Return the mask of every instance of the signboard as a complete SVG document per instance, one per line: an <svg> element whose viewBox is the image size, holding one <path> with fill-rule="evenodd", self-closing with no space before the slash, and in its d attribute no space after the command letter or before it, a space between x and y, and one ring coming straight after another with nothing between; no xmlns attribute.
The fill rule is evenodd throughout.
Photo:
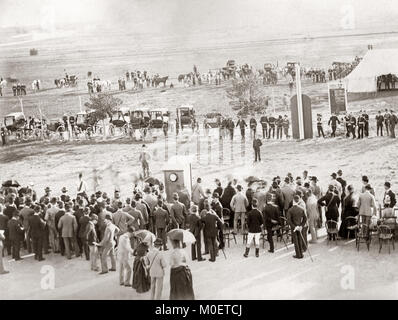
<svg viewBox="0 0 398 320"><path fill-rule="evenodd" d="M347 112L347 94L345 86L341 84L339 84L337 88L331 88L329 85L328 89L329 101L330 110L331 114L336 113L334 114L339 114L345 112Z"/></svg>

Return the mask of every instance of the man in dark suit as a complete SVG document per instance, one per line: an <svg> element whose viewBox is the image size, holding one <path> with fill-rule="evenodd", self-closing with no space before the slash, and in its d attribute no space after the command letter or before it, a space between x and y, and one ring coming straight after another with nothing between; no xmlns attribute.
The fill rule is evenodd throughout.
<svg viewBox="0 0 398 320"><path fill-rule="evenodd" d="M34 213L33 215L29 217L29 223L30 233L32 240L33 251L35 255L35 259L39 261L41 261L45 260L43 257L43 233L45 232L45 228L46 222L42 219L40 215L41 211L41 207L37 204L34 208Z"/></svg>
<svg viewBox="0 0 398 320"><path fill-rule="evenodd" d="M20 253L20 245L23 239L24 232L24 228L23 228L20 220L19 219L19 214L17 210L15 209L13 213L12 219L8 221L8 227L9 239L11 244L12 250L12 258L16 261L21 260Z"/></svg>
<svg viewBox="0 0 398 320"><path fill-rule="evenodd" d="M337 123L340 124L340 122L338 118L335 113L332 113L332 114L328 122L329 127L331 125L332 130L331 137L335 137L335 133L337 128Z"/></svg>
<svg viewBox="0 0 398 320"><path fill-rule="evenodd" d="M189 229L191 233L195 236L196 242L191 246L192 260L204 261L205 259L202 258L201 247L201 233L202 225L200 217L198 211L198 207L194 204L191 208L189 215L187 217L186 225Z"/></svg>
<svg viewBox="0 0 398 320"><path fill-rule="evenodd" d="M389 182L385 182L384 186L385 190L385 193L383 199L384 208L394 208L396 204L396 197L394 193L390 188L391 188L391 183Z"/></svg>
<svg viewBox="0 0 398 320"><path fill-rule="evenodd" d="M59 221L61 218L65 213L64 207L64 203L61 201L59 201L58 204L59 211L55 214L55 226L58 232L58 237L60 252L63 257L65 253L65 247L64 242L62 236L62 231L58 226Z"/></svg>
<svg viewBox="0 0 398 320"><path fill-rule="evenodd" d="M80 217L81 219L84 215L84 211L83 202L82 200L79 200L77 203L76 209L74 210L73 215L75 216L77 224L77 232L76 234L78 235L80 230ZM83 243L81 242L81 238L78 236L77 235L76 240L77 246L75 254L76 254L76 257L80 257L83 252ZM88 247L87 249L87 254L88 252Z"/></svg>
<svg viewBox="0 0 398 320"><path fill-rule="evenodd" d="M264 220L267 233L267 239L271 248L267 252L273 253L274 251L273 232L272 228L277 226L281 224L280 217L280 212L279 207L275 204L272 203L272 195L267 193L266 198L266 205L263 210Z"/></svg>
<svg viewBox="0 0 398 320"><path fill-rule="evenodd" d="M214 262L216 261L216 256L218 251L216 237L217 239L218 230L222 229L222 221L210 207L210 203L205 201L205 209L207 213L201 218L202 222L204 225L204 234L205 240L208 244L210 255L209 261Z"/></svg>
<svg viewBox="0 0 398 320"><path fill-rule="evenodd" d="M168 250L166 245L167 241L166 236L166 229L169 223L169 216L168 212L164 209L163 208L163 201L158 199L158 203L156 207L153 214L155 223L156 234L157 238L158 238L162 239L163 247L164 250Z"/></svg>
<svg viewBox="0 0 398 320"><path fill-rule="evenodd" d="M260 148L262 145L262 143L258 136L254 136L253 144L254 154L254 158L255 158L254 162L258 162L257 161L261 162L261 155Z"/></svg>
<svg viewBox="0 0 398 320"><path fill-rule="evenodd" d="M82 217L80 217L78 224L79 224L78 235L78 237L82 246L82 250L84 253L87 261L91 260L90 259L90 255L89 248L87 241L87 236L86 232L87 226L90 220L89 213L89 208L84 208Z"/></svg>
<svg viewBox="0 0 398 320"><path fill-rule="evenodd" d="M173 193L173 198L174 202L171 207L170 217L175 227L184 229L185 218L187 214L187 210L185 205L179 201L179 197L177 193Z"/></svg>
<svg viewBox="0 0 398 320"><path fill-rule="evenodd" d="M303 258L303 250L304 244L301 232L307 221L307 219L304 210L299 205L300 197L296 194L293 199L293 206L288 210L287 215L287 221L291 227L292 233L292 240L294 244L295 248L295 253L297 254L292 257L299 259Z"/></svg>

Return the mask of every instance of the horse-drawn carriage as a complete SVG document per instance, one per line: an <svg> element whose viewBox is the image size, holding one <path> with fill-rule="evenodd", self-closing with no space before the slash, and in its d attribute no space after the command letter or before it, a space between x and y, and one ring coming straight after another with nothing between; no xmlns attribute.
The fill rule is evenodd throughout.
<svg viewBox="0 0 398 320"><path fill-rule="evenodd" d="M217 112L210 112L212 113L207 113L205 116L205 122L209 129L210 128L216 128L220 127L221 123L222 114Z"/></svg>
<svg viewBox="0 0 398 320"><path fill-rule="evenodd" d="M170 114L170 112L165 108L158 108L160 109L156 109L149 111L150 119L150 124L151 128L158 129L162 129L164 125L168 125Z"/></svg>
<svg viewBox="0 0 398 320"><path fill-rule="evenodd" d="M185 127L189 127L193 128L196 123L195 112L195 111L192 105L184 105L176 109L177 121L177 128L181 129L182 131Z"/></svg>
<svg viewBox="0 0 398 320"><path fill-rule="evenodd" d="M115 129L117 128L123 132L123 133L127 134L130 122L130 111L128 107L122 107L115 111L114 111L110 118L109 125L109 131L111 135L115 135Z"/></svg>
<svg viewBox="0 0 398 320"><path fill-rule="evenodd" d="M63 123L62 119L50 119L47 124L47 129L49 132L60 133L65 131L64 121Z"/></svg>
<svg viewBox="0 0 398 320"><path fill-rule="evenodd" d="M235 73L237 69L237 67L235 63L235 60L228 60L225 67L222 68L222 72L227 78L234 77L235 77Z"/></svg>
<svg viewBox="0 0 398 320"><path fill-rule="evenodd" d="M57 88L68 87L76 87L78 84L78 77L74 75L70 75L72 76L65 76L65 78L57 79L54 80L54 84L55 84Z"/></svg>
<svg viewBox="0 0 398 320"><path fill-rule="evenodd" d="M7 130L11 131L12 132L23 131L25 128L27 122L25 116L22 112L17 112L15 113L11 113L5 116L4 119L4 124Z"/></svg>
<svg viewBox="0 0 398 320"><path fill-rule="evenodd" d="M293 77L295 77L295 64L296 66L297 62L287 62L287 64L285 68L286 72L292 76Z"/></svg>
<svg viewBox="0 0 398 320"><path fill-rule="evenodd" d="M270 63L266 63L264 64L263 83L265 85L276 85L277 83L277 74L276 69L274 65Z"/></svg>
<svg viewBox="0 0 398 320"><path fill-rule="evenodd" d="M131 110L130 113L130 121L131 127L133 130L146 128L149 126L150 120L150 116L148 112L149 110L146 108L141 108L139 109Z"/></svg>
<svg viewBox="0 0 398 320"><path fill-rule="evenodd" d="M85 111L77 113L76 118L76 128L81 131L88 132L88 133L95 132L95 128L97 124L97 119L92 114L96 111L94 110L87 110L89 111Z"/></svg>

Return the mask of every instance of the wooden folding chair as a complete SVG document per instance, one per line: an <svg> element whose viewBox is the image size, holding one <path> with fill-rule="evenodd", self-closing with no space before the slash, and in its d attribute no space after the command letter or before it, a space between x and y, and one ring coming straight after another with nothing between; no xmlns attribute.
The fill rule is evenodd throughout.
<svg viewBox="0 0 398 320"><path fill-rule="evenodd" d="M231 232L229 225L226 221L223 226L223 230L224 244L226 240L227 241L228 247L229 249L230 245L230 241L233 240L234 240L235 244L237 244L236 238L234 233Z"/></svg>

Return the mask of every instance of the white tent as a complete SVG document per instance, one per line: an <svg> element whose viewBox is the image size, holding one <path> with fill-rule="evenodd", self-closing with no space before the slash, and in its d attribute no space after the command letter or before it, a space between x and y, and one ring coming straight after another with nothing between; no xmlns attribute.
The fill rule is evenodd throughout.
<svg viewBox="0 0 398 320"><path fill-rule="evenodd" d="M354 93L377 92L377 77L383 75L392 74L398 75L398 49L378 49L376 50L369 50L359 64L345 79L347 86L347 91Z"/></svg>

